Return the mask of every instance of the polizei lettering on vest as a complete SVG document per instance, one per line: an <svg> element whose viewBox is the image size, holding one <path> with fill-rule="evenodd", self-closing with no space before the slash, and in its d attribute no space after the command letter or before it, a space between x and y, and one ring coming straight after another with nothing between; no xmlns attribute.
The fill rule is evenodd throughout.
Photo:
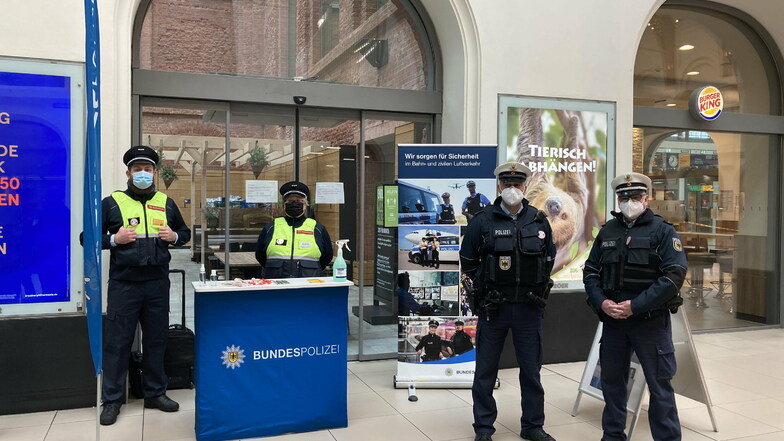
<svg viewBox="0 0 784 441"><path fill-rule="evenodd" d="M320 356L331 355L335 355L340 353L340 344L332 344L330 345L326 345L288 348L268 349L253 351L253 360L265 360L291 358Z"/></svg>

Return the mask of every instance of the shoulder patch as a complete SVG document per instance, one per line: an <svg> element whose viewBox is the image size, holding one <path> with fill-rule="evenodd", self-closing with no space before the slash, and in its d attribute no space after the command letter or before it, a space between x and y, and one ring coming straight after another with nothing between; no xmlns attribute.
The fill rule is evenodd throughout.
<svg viewBox="0 0 784 441"><path fill-rule="evenodd" d="M675 251L680 252L682 251L682 244L679 238L675 237L676 238L672 238L673 243L673 247Z"/></svg>

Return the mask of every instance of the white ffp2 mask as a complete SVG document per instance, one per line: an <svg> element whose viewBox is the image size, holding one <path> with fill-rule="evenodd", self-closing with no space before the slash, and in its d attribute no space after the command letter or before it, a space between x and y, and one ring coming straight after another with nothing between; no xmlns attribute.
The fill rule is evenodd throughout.
<svg viewBox="0 0 784 441"><path fill-rule="evenodd" d="M521 190L515 187L508 187L503 189L501 193L502 200L508 205L515 206L521 202L523 198L523 194Z"/></svg>
<svg viewBox="0 0 784 441"><path fill-rule="evenodd" d="M623 215L628 219L633 220L640 216L643 213L644 209L642 201L636 201L631 200L619 203L620 209Z"/></svg>

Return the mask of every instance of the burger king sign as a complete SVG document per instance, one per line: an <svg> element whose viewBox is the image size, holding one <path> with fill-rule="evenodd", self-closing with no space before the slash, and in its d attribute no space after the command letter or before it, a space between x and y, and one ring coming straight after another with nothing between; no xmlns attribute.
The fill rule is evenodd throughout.
<svg viewBox="0 0 784 441"><path fill-rule="evenodd" d="M723 108L723 97L720 91L715 86L706 86L694 90L691 95L689 101L689 106L691 114L697 119L711 121L717 119L722 112Z"/></svg>

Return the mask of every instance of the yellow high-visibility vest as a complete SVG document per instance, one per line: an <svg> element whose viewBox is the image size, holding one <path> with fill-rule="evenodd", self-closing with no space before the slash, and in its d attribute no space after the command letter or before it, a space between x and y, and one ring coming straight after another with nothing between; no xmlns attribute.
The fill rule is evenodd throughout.
<svg viewBox="0 0 784 441"><path fill-rule="evenodd" d="M317 261L321 256L321 251L315 239L315 233L316 221L311 218L306 219L302 225L294 229L287 223L284 217L275 218L274 228L271 240L267 248L266 252L268 260L282 259L305 260Z"/></svg>
<svg viewBox="0 0 784 441"><path fill-rule="evenodd" d="M160 228L167 225L166 202L168 197L164 193L158 192L149 200L143 203L130 197L122 191L114 191L111 196L119 206L123 222L123 227L135 229L136 233L140 235L144 234L148 234L157 236Z"/></svg>

